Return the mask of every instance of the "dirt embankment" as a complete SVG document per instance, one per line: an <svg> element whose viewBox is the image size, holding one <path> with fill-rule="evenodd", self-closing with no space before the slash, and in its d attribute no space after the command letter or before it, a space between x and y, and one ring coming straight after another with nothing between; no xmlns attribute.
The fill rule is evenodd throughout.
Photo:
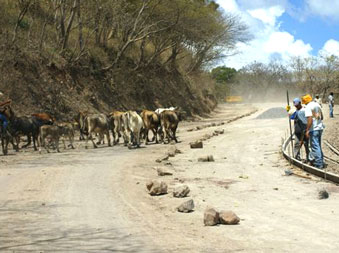
<svg viewBox="0 0 339 253"><path fill-rule="evenodd" d="M61 61L52 61L40 55L27 54L17 49L12 49L11 55L16 57L2 60L6 63L2 65L0 81L0 90L13 100L13 108L21 114L43 111L51 113L58 119L67 119L80 110L108 112L114 109L126 110L131 109L154 109L158 107L178 106L189 115L209 113L216 105L216 100L214 94L214 88L204 80L203 75L193 79L184 75L174 68L167 68L160 66L134 71L127 64L113 71L102 71L99 60L92 57L87 58L75 66L71 67Z"/></svg>

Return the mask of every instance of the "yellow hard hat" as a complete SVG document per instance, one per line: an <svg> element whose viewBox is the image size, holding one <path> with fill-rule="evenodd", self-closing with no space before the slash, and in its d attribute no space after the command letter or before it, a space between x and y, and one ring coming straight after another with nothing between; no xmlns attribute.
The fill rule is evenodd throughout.
<svg viewBox="0 0 339 253"><path fill-rule="evenodd" d="M309 94L308 94L302 97L302 103L307 105L307 104L313 100L311 95Z"/></svg>

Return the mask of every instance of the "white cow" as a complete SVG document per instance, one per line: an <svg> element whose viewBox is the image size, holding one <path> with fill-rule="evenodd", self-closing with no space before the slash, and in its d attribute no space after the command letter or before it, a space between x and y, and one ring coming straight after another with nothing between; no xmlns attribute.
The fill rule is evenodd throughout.
<svg viewBox="0 0 339 253"><path fill-rule="evenodd" d="M164 111L166 110L173 111L177 110L179 108L175 107L171 107L167 108L159 108L154 111L159 115Z"/></svg>
<svg viewBox="0 0 339 253"><path fill-rule="evenodd" d="M124 127L124 138L127 142L130 148L131 144L132 146L132 142L131 133L133 137L133 144L137 146L138 147L140 147L140 132L144 125L142 119L138 113L134 111L127 111L121 115L122 122Z"/></svg>

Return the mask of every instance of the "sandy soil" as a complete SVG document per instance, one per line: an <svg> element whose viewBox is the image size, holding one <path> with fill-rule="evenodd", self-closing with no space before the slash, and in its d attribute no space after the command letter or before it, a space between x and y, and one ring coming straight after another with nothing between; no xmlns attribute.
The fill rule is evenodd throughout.
<svg viewBox="0 0 339 253"><path fill-rule="evenodd" d="M338 149L339 147L339 137L338 133L339 127L339 116L338 107L333 107L337 110L334 110L334 118L329 118L329 109L327 104L323 104L325 130L323 132L323 141L328 141L333 146ZM339 162L339 156L332 152L328 146L323 142L322 146L324 154L330 158ZM325 162L329 165L328 166L327 170L333 172L337 174L339 174L339 164L328 160Z"/></svg>
<svg viewBox="0 0 339 253"><path fill-rule="evenodd" d="M255 105L221 105L211 117L194 122L180 123L178 136L181 142L174 146L183 152L161 163L154 162L172 149L174 145L151 145L138 149L129 150L121 145L84 150L83 143L77 143L78 149L42 155L28 151L0 158L0 251L6 252L174 252L339 252L339 243L337 236L339 229L339 187L314 177L310 180L294 176L284 176L284 170L290 167L280 154L281 138L285 135L288 124L287 119L259 120L255 118L266 109L280 105L274 104ZM240 225L207 227L203 226L203 213L208 205L220 210L233 210L241 219ZM145 183L151 179L164 180L169 186L169 194L156 197L147 194ZM217 129L224 129L225 133L204 141L204 149L190 149L189 143L211 133ZM172 198L172 189L180 184L187 184L191 190L190 197L184 199ZM195 211L187 214L179 213L174 208L190 198L195 201ZM253 112L257 108L257 113L220 126L204 128L197 131L186 131L196 127L226 122L241 115ZM156 167L163 167L173 172L173 176L157 177ZM329 199L318 200L318 191L325 188L331 193ZM196 160L203 155L214 155L215 162L203 163ZM297 173L303 173L294 168Z"/></svg>

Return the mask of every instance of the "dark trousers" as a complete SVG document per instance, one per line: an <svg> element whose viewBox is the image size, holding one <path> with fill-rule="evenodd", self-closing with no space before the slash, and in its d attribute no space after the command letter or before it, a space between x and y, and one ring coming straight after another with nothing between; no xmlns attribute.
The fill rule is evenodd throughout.
<svg viewBox="0 0 339 253"><path fill-rule="evenodd" d="M309 152L310 154L309 145L309 139L307 139L304 133L295 133L296 139L295 138L294 149L294 158L298 159L296 160L301 160L300 153L302 146L302 144L305 148L306 156L306 161L310 160L309 159ZM303 141L303 144L302 143Z"/></svg>

